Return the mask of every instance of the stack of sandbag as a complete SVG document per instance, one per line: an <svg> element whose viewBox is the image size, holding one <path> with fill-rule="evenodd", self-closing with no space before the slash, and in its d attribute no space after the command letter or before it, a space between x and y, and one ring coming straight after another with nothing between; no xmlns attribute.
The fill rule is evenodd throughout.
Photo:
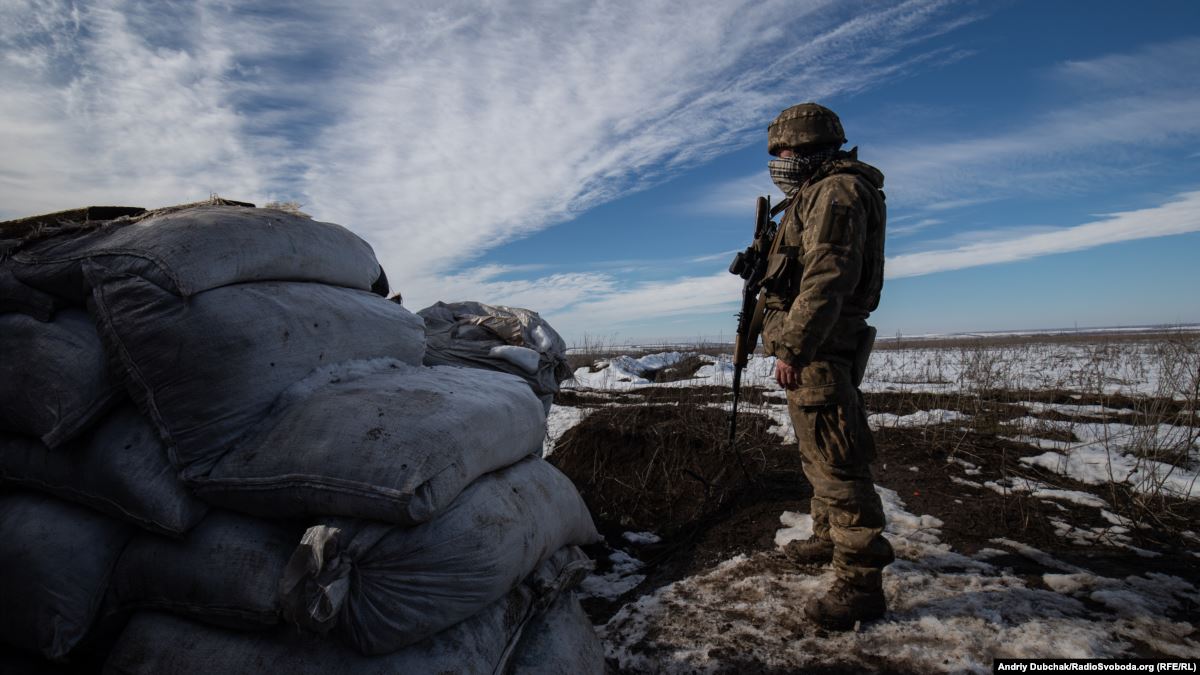
<svg viewBox="0 0 1200 675"><path fill-rule="evenodd" d="M419 364L424 347L421 320L376 294L383 274L369 246L344 228L281 212L215 203L163 210L92 208L0 225L0 487L0 537L0 597L5 598L0 644L61 662L103 654L94 630L114 606L111 591L125 578L148 583L153 577L122 575L127 555L146 542L157 548L184 543L211 508L183 480L193 468L168 425L190 422L179 411L190 407L227 420L216 443L226 443L261 420L278 392L314 370L310 360L387 357ZM168 579L161 586L166 595L124 593L131 606L182 603L187 585ZM375 332L377 339L361 341L348 330L319 328L342 319ZM301 524L277 542L280 570L303 528ZM277 336L273 331L302 323L310 335ZM136 328L159 331L148 346L136 344ZM236 360L269 357L256 373ZM291 370L272 381L263 374L281 366ZM220 350L223 340L242 345L226 354ZM344 309L345 304L366 308L357 313ZM147 565L152 573L172 571ZM330 305L344 314L330 317ZM197 364L210 368L197 376Z"/></svg>
<svg viewBox="0 0 1200 675"><path fill-rule="evenodd" d="M470 301L450 303L439 302L418 312L425 322L427 348L424 361L426 365L452 365L508 372L524 379L539 397L548 413L561 383L572 376L566 356L566 344L557 332L536 312L526 309L491 305Z"/></svg>
<svg viewBox="0 0 1200 675"><path fill-rule="evenodd" d="M110 672L243 672L290 659L324 671L489 671L525 662L547 642L592 645L565 662L574 673L603 669L592 627L567 620L580 611L570 590L591 566L577 547L599 539L589 515L572 483L539 457L546 410L526 381L505 373L423 366L425 328L420 318L386 299L386 280L369 246L343 228L280 211L214 203L124 216L103 222L49 223L0 252L0 332L15 356L0 365L0 481L15 490L0 494L0 595L21 600L0 622L0 642L56 660L107 658ZM560 638L534 635L563 626Z"/></svg>

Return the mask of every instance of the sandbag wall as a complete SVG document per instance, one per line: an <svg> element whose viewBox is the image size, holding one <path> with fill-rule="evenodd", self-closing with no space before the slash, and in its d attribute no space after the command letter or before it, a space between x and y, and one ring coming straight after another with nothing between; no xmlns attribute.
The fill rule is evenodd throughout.
<svg viewBox="0 0 1200 675"><path fill-rule="evenodd" d="M563 641L546 635L548 613L576 617L579 605L570 592L591 566L577 546L599 540L590 516L570 481L538 457L545 426L544 404L521 378L501 372L425 365L425 326L420 318L386 298L386 281L369 245L342 227L287 213L218 203L164 210L98 223L51 225L8 246L0 225L0 470L0 591L8 606L0 619L0 645L51 661L98 664L115 673L254 672L257 663L295 660L297 672L499 672L538 660L522 653L562 642L596 645L594 635L565 620ZM603 669L598 649L580 649L569 665L576 673Z"/></svg>

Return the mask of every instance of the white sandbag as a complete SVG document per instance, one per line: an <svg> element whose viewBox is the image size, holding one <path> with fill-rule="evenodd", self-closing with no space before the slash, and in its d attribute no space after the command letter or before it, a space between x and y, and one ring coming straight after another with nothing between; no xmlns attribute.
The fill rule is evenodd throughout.
<svg viewBox="0 0 1200 675"><path fill-rule="evenodd" d="M0 434L0 483L20 485L53 494L65 500L78 503L151 531L180 536L201 520L209 507L191 493L178 477L154 428L127 400L88 433L62 447L52 450L34 439Z"/></svg>
<svg viewBox="0 0 1200 675"><path fill-rule="evenodd" d="M0 313L16 312L25 314L44 322L50 321L56 311L65 305L63 301L49 294L45 293L25 284L16 278L9 266L0 262Z"/></svg>
<svg viewBox="0 0 1200 675"><path fill-rule="evenodd" d="M562 593L547 611L529 624L517 646L510 666L509 675L603 675L606 671L604 648L590 620L584 611L575 593Z"/></svg>
<svg viewBox="0 0 1200 675"><path fill-rule="evenodd" d="M49 323L18 313L0 314L0 400L0 430L38 437L50 447L56 447L76 436L97 421L118 399L122 392L119 381L110 377L103 346L93 323L83 311L63 310Z"/></svg>
<svg viewBox="0 0 1200 675"><path fill-rule="evenodd" d="M417 312L425 322L427 349L425 357L425 365L453 365L503 371L522 377L543 401L547 412L561 382L569 378L571 373L566 357L566 345L557 332L535 312L526 309L489 305L477 302L438 303Z"/></svg>
<svg viewBox="0 0 1200 675"><path fill-rule="evenodd" d="M0 579L0 598L4 604L0 616L0 641L14 647L35 651L52 660L65 660L86 635L95 618L117 558L132 533L128 526L82 507L34 493L12 493L0 497Z"/></svg>
<svg viewBox="0 0 1200 675"><path fill-rule="evenodd" d="M223 458L207 477L193 482L198 494L211 503L263 516L338 515L404 524L424 523L448 505L474 478L512 463L540 449L546 428L543 409L525 384L515 377L500 373L407 365L393 360L352 363L325 368L289 389L279 400L273 412L256 433Z"/></svg>
<svg viewBox="0 0 1200 675"><path fill-rule="evenodd" d="M222 286L257 281L291 281L314 282L369 291L382 272L369 244L343 227L275 209L260 209L226 205L208 205L166 210L129 220L117 220L106 226L71 232L23 245L12 256L10 264L17 277L29 285L82 305L89 291L81 269L87 261L96 261L115 271L135 274L179 295L188 296Z"/></svg>
<svg viewBox="0 0 1200 675"><path fill-rule="evenodd" d="M225 286L182 299L139 277L112 273L95 265L86 271L94 286L94 314L105 342L119 359L132 394L166 439L172 460L185 480L205 475L235 443L262 421L281 392L322 366L352 360L387 357L418 365L423 355L424 337L420 319L399 305L365 291L308 283L256 283ZM298 449L290 447L274 449L288 454Z"/></svg>
<svg viewBox="0 0 1200 675"><path fill-rule="evenodd" d="M291 626L269 632L235 632L206 626L167 615L151 613L135 614L110 656L103 671L106 675L208 675L214 673L259 673L268 671L293 675L378 675L439 673L502 674L524 627L535 616L541 595L530 584L523 584L470 618L405 649L384 656L365 656L335 642L299 634Z"/></svg>
<svg viewBox="0 0 1200 675"><path fill-rule="evenodd" d="M568 478L541 458L530 458L509 468L483 477L472 484L435 520L409 529L357 520L336 519L309 529L288 566L280 586L285 618L303 627L323 633L334 629L364 655L392 652L467 618L509 591L541 563L563 547L593 543L600 538L582 499Z"/></svg>
<svg viewBox="0 0 1200 675"><path fill-rule="evenodd" d="M118 561L105 607L106 615L144 609L169 612L213 624L240 629L248 629L273 625L279 621L278 587L280 576L304 528L286 522L262 520L224 511L213 511L182 540L147 534L138 535L128 545Z"/></svg>

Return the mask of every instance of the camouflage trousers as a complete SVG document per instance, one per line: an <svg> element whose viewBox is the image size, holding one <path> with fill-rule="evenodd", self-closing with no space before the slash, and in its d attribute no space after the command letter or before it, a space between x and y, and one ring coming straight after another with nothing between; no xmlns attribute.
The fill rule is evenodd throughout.
<svg viewBox="0 0 1200 675"><path fill-rule="evenodd" d="M834 544L833 568L839 577L855 585L866 587L878 587L881 582L881 569L894 560L893 548L882 535L885 521L881 500L875 491L870 466L875 454L874 440L866 419L861 393L840 397L841 401L822 405L801 405L796 391L788 392L789 412L798 437L803 470L814 490L811 503L814 537L831 539Z"/></svg>

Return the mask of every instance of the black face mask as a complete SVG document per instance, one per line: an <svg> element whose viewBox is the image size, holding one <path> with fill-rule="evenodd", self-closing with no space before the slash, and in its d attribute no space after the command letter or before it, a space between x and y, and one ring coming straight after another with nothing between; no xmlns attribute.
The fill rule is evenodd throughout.
<svg viewBox="0 0 1200 675"><path fill-rule="evenodd" d="M808 179L812 177L820 166L833 155L834 150L824 150L799 156L784 158L776 158L769 161L768 167L771 178L775 185L787 196L792 196Z"/></svg>

